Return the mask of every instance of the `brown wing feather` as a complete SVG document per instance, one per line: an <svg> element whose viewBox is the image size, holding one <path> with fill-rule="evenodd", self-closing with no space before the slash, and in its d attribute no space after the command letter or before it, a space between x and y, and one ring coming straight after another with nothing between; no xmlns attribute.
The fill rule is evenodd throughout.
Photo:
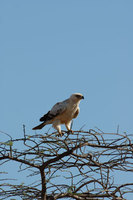
<svg viewBox="0 0 133 200"><path fill-rule="evenodd" d="M64 103L68 102L66 100L63 102L59 102L54 105L51 110L42 117L41 116L40 121L44 121L45 122L51 120L60 114L62 114L66 109L66 104Z"/></svg>
<svg viewBox="0 0 133 200"><path fill-rule="evenodd" d="M54 118L56 115L51 114L50 111L42 117L41 116L40 121L44 121L45 122Z"/></svg>

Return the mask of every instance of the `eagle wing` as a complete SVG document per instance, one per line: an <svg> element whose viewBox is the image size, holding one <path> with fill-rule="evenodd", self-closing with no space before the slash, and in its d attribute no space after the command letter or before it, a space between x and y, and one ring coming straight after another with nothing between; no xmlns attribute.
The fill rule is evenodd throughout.
<svg viewBox="0 0 133 200"><path fill-rule="evenodd" d="M66 99L65 101L56 103L49 112L42 117L41 116L40 121L44 121L45 122L53 119L59 115L63 113L67 110L67 106L68 102Z"/></svg>

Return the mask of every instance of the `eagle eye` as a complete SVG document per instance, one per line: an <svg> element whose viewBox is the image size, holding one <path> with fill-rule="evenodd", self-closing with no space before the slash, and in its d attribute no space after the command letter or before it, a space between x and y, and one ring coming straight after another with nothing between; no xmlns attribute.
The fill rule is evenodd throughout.
<svg viewBox="0 0 133 200"><path fill-rule="evenodd" d="M81 96L79 95L75 95L77 98L81 98Z"/></svg>

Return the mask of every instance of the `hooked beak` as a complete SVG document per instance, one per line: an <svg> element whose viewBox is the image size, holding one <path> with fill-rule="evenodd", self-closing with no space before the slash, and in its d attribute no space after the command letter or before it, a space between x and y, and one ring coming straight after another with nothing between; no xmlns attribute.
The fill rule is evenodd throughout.
<svg viewBox="0 0 133 200"><path fill-rule="evenodd" d="M84 96L82 96L82 99L84 99Z"/></svg>

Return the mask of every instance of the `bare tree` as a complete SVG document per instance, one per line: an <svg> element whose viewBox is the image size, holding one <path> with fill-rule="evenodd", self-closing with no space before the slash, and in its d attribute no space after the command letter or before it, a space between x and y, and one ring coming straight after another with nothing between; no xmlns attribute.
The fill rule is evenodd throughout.
<svg viewBox="0 0 133 200"><path fill-rule="evenodd" d="M66 198L78 200L88 200L109 199L116 200L124 199L126 193L133 193L133 183L123 183L119 185L115 184L114 176L114 172L118 171L129 172L133 172L133 149L132 136L126 134L112 133L105 133L98 129L96 130L83 131L81 130L73 133L64 132L64 137L57 137L57 133L46 133L42 135L26 135L24 126L24 138L14 139L10 138L10 140L0 143L0 156L1 166L10 161L14 161L20 163L19 172L23 174L26 170L35 182L29 185L23 184L17 184L9 183L9 180L5 178L0 180L0 199L6 199L12 197L20 197L24 200L29 200L33 199L48 200L64 199ZM38 175L39 180L37 181L35 176Z"/></svg>

